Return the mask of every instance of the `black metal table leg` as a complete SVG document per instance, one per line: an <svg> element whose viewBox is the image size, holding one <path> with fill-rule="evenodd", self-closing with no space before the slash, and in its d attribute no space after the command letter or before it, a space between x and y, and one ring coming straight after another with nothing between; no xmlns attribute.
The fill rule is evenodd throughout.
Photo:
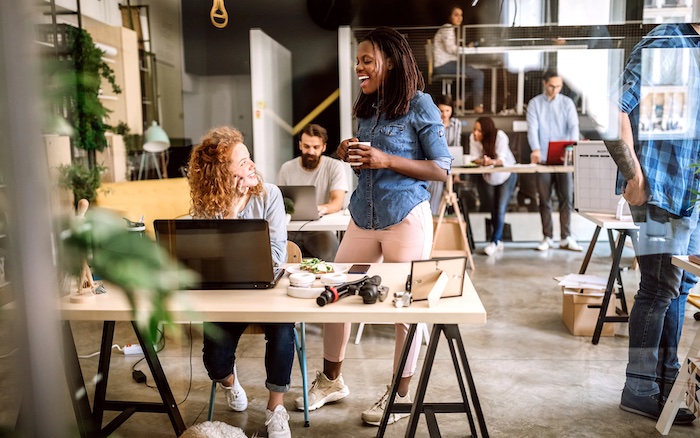
<svg viewBox="0 0 700 438"><path fill-rule="evenodd" d="M602 302L600 306L596 305L589 305L588 308L596 308L600 307L599 313L594 332L592 342L595 346L598 344L602 331L604 322L628 322L628 315L620 316L606 316L606 312L613 292L616 280L619 274L619 267L620 261L624 247L626 232L620 229L621 237L614 248L612 264Z"/></svg>
<svg viewBox="0 0 700 438"><path fill-rule="evenodd" d="M83 438L93 437L99 428L95 426L86 387L81 370L77 352L74 341L70 321L62 321L63 341L65 369L66 377L80 435Z"/></svg>

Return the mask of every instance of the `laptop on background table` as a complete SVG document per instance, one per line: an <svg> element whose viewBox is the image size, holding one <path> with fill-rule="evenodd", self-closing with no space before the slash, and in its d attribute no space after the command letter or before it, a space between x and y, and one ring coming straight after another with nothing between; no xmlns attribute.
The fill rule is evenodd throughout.
<svg viewBox="0 0 700 438"><path fill-rule="evenodd" d="M545 164L548 165L563 165L564 161L563 160L566 146L575 145L577 141L569 140L565 140L561 141L550 141L548 144L548 149L547 158Z"/></svg>
<svg viewBox="0 0 700 438"><path fill-rule="evenodd" d="M294 212L291 216L291 220L300 221L309 221L318 220L320 217L318 213L318 205L316 199L316 186L299 186L287 185L285 186L279 186L283 196L292 200L294 204Z"/></svg>
<svg viewBox="0 0 700 438"><path fill-rule="evenodd" d="M285 271L280 268L274 268L272 258L268 222L261 219L246 219L242 220L220 219L171 219L153 221L157 242L181 263L199 274L201 282L191 288L196 289L265 289L273 287Z"/></svg>

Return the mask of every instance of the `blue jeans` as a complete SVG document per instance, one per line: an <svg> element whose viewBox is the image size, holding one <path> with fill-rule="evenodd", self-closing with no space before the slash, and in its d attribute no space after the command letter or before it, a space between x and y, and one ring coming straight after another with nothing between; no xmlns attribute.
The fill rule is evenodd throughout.
<svg viewBox="0 0 700 438"><path fill-rule="evenodd" d="M697 277L671 264L671 256L697 253L700 248L700 230L697 226L699 212L696 207L690 217L679 217L655 206L649 204L640 207L630 206L636 224L640 227L635 245L641 277L640 285L629 317L629 359L626 372L626 388L639 397L654 395L665 389L669 391L680 368L677 351L682 329L686 302L690 290L697 281Z"/></svg>
<svg viewBox="0 0 700 438"><path fill-rule="evenodd" d="M462 74L471 81L474 107L480 106L483 104L484 82L484 72L465 63ZM437 74L456 75L457 71L457 65L456 61L450 61L445 64L434 68L433 73Z"/></svg>
<svg viewBox="0 0 700 438"><path fill-rule="evenodd" d="M249 324L245 323L220 323L204 322L203 361L211 379L217 381L225 380L232 374L235 361L235 353L241 336ZM294 343L294 323L280 323L278 324L262 324L265 334L266 343L265 358L265 365L267 376L265 384L268 390L274 392L285 392L289 391L292 364L293 364L295 348Z"/></svg>
<svg viewBox="0 0 700 438"><path fill-rule="evenodd" d="M508 204L515 187L517 180L517 174L511 173L510 177L503 183L497 186L493 186L493 200L491 204L491 218L493 230L492 238L492 242L496 243L502 240L503 231L505 222L505 216Z"/></svg>

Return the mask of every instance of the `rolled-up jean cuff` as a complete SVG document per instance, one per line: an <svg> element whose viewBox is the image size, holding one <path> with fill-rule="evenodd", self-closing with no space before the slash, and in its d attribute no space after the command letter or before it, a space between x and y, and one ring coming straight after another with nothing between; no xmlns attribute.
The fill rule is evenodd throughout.
<svg viewBox="0 0 700 438"><path fill-rule="evenodd" d="M289 391L290 386L289 384L282 386L270 383L271 382L266 382L265 384L267 389L272 392L283 393L285 393Z"/></svg>

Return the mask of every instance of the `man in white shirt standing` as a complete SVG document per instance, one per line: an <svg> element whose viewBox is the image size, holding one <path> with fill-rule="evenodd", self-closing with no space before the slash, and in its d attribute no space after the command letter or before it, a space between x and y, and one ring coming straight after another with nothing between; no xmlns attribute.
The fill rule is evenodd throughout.
<svg viewBox="0 0 700 438"><path fill-rule="evenodd" d="M528 139L531 150L531 163L546 163L548 147L550 141L579 140L579 124L577 111L573 100L566 96L560 94L563 84L562 78L555 71L549 70L543 74L543 93L531 99L528 104L526 117L528 128ZM543 230L544 238L536 248L541 251L546 251L553 246L553 233L551 191L555 188L559 204L560 224L560 248L575 251L583 251L571 235L571 214L573 210L573 175L569 173L537 173L536 177L539 200L539 208Z"/></svg>
<svg viewBox="0 0 700 438"><path fill-rule="evenodd" d="M348 184L345 167L341 161L321 154L326 150L328 136L326 129L316 124L309 124L301 132L299 142L301 156L292 160L285 162L280 169L277 179L277 185L311 185L316 187L316 192L319 215L334 213L342 209L348 188ZM288 233L288 239L299 245L304 256L316 257L328 261L333 261L338 248L339 242L335 234L330 231L298 231Z"/></svg>

